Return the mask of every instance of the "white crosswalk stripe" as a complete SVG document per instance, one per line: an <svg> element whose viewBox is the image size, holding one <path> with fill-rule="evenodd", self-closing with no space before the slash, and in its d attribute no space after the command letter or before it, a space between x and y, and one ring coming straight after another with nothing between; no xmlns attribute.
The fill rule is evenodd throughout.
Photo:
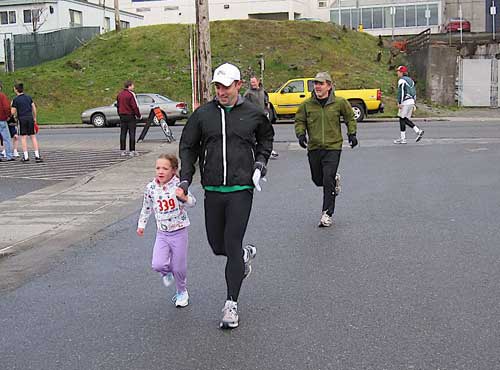
<svg viewBox="0 0 500 370"><path fill-rule="evenodd" d="M0 163L0 177L7 178L12 178L46 180L65 180L81 176L88 173L99 170L118 163L131 159L131 157L124 157L120 156L120 151L116 150L86 150L81 152L65 150L51 150L42 152L44 162L40 163L36 163L33 157L29 162L22 162L19 160L12 162L4 162Z"/></svg>

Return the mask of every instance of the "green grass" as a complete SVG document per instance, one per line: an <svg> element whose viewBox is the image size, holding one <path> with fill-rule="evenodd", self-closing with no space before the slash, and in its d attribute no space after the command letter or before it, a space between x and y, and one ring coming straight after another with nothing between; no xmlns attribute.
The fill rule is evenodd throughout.
<svg viewBox="0 0 500 370"><path fill-rule="evenodd" d="M22 69L10 74L0 73L0 78L4 83L4 91L9 92L14 82L23 82L27 93L33 96L39 111L39 122L44 123L80 123L80 114L84 109L112 103L125 80L132 79L135 83L137 92L156 92L191 104L191 86L189 52L189 30L187 25L158 25L129 29L119 33L109 33L96 38L66 57L34 67ZM246 80L253 71L258 72L258 55L264 53L266 69L264 80L265 87L270 91L276 89L290 78L313 76L316 72L325 70L331 73L337 89L382 88L383 99L390 114L395 113L394 85L396 81L394 70L388 67L389 50L377 46L378 39L367 34L354 31L344 31L333 24L316 22L239 20L211 22L212 67L227 61L232 62L240 67ZM381 62L376 61L379 49L383 53Z"/></svg>

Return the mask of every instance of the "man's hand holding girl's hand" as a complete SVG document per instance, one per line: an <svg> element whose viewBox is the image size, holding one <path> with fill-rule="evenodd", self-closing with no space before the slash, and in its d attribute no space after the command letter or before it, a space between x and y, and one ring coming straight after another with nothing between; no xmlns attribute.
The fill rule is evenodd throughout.
<svg viewBox="0 0 500 370"><path fill-rule="evenodd" d="M187 202L188 201L188 197L185 193L185 190L183 188L179 187L176 190L176 196L179 200L183 202Z"/></svg>

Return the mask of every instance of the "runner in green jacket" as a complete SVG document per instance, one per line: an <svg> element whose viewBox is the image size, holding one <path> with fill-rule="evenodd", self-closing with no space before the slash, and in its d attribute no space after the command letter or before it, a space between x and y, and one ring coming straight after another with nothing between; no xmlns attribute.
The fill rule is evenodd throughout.
<svg viewBox="0 0 500 370"><path fill-rule="evenodd" d="M323 201L322 214L319 225L321 227L328 227L332 225L332 218L335 206L335 198L340 191L340 177L337 173L343 141L340 120L342 116L346 124L349 143L352 149L359 143L356 137L356 121L350 104L346 99L335 96L331 76L326 72L319 72L314 79L314 91L311 97L301 104L295 117L295 131L301 147L308 149L308 156L313 182L318 186L323 187Z"/></svg>

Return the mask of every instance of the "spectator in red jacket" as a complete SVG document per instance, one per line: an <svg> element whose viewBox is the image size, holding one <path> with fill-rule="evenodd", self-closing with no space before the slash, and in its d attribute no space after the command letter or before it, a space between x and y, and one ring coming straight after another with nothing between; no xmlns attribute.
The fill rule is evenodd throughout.
<svg viewBox="0 0 500 370"><path fill-rule="evenodd" d="M0 84L0 136L2 137L5 148L5 156L7 161L14 161L13 155L11 138L7 121L11 115L11 111L10 102L5 94L1 91L3 86L1 81ZM4 160L0 156L0 162Z"/></svg>
<svg viewBox="0 0 500 370"><path fill-rule="evenodd" d="M138 153L135 149L135 137L137 120L142 118L140 114L135 93L133 92L135 87L133 81L127 80L124 84L124 89L117 95L117 108L120 119L121 132L120 135L120 148L122 156L128 155L137 157ZM126 143L127 131L129 134L129 154L126 150Z"/></svg>

